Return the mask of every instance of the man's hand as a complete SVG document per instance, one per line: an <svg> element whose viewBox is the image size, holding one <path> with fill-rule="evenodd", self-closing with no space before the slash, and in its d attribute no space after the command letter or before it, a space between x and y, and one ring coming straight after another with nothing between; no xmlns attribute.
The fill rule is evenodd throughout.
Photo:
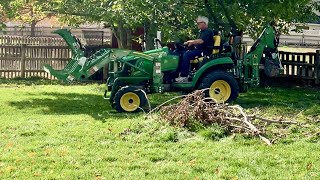
<svg viewBox="0 0 320 180"><path fill-rule="evenodd" d="M194 39L196 40L191 40L184 42L184 45L187 45L189 48L189 46L202 44L204 41L201 39Z"/></svg>
<svg viewBox="0 0 320 180"><path fill-rule="evenodd" d="M184 45L187 45L188 47L194 44L192 44L193 42L193 40L189 40L189 41L184 42Z"/></svg>

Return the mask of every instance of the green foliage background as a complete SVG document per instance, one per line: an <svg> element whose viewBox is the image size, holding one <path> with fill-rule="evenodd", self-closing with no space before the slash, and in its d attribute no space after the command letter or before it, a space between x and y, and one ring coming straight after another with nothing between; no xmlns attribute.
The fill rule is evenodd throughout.
<svg viewBox="0 0 320 180"><path fill-rule="evenodd" d="M318 16L315 14L320 8L319 2L310 0L268 0L264 1L258 0L161 0L128 0L124 1L120 0L53 0L49 1L41 0L0 0L0 3L8 19L19 19L28 22L42 18L45 16L58 16L61 21L70 25L75 26L85 22L94 22L103 23L112 28L112 30L125 48L128 43L127 39L132 37L127 35L138 27L145 27L148 34L147 41L152 41L157 30L162 31L163 39L169 41L180 39L186 39L194 37L196 29L194 22L195 18L199 15L209 16L211 28L219 29L223 28L230 31L230 21L227 19L232 19L237 25L241 29L254 36L258 33L265 23L275 19L279 20L280 29L285 30L288 24L298 22L303 23L317 20ZM27 13L29 9L33 13Z"/></svg>

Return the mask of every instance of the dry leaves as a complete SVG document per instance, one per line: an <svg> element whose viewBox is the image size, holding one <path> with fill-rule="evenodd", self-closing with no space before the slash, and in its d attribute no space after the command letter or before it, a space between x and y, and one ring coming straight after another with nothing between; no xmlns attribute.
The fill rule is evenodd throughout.
<svg viewBox="0 0 320 180"><path fill-rule="evenodd" d="M217 124L232 133L243 133L248 134L253 136L257 136L267 144L271 146L271 141L264 136L266 131L264 126L266 126L272 123L289 124L298 124L292 121L274 120L269 120L265 118L258 117L255 115L248 116L244 111L242 107L238 105L220 104L215 103L205 98L203 90L198 90L188 95L176 104L165 106L160 108L159 112L162 119L166 121L175 126L184 127L188 126L195 121L199 122L205 125Z"/></svg>

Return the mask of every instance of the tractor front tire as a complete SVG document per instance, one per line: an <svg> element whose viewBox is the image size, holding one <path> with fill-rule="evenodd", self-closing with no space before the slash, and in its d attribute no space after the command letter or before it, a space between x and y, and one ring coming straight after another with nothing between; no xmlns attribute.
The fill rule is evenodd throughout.
<svg viewBox="0 0 320 180"><path fill-rule="evenodd" d="M134 87L126 86L124 87L123 87L115 94L114 99L114 108L119 112L137 112L141 110L145 105L147 101L147 99L145 95L141 89L138 89Z"/></svg>
<svg viewBox="0 0 320 180"><path fill-rule="evenodd" d="M203 77L199 86L199 89L205 89L204 91L206 99L207 98L211 98L214 102L219 103L231 102L237 98L239 93L239 87L237 82L233 75L225 71L219 70L209 73Z"/></svg>

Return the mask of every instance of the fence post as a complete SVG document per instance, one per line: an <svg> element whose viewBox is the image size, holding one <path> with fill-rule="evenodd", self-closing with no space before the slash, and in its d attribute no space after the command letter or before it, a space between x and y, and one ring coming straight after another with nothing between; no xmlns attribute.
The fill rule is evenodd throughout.
<svg viewBox="0 0 320 180"><path fill-rule="evenodd" d="M315 65L314 69L315 79L315 83L317 86L320 82L319 79L320 81L320 71L319 73L320 69L320 62L319 58L320 54L320 50L316 50Z"/></svg>
<svg viewBox="0 0 320 180"><path fill-rule="evenodd" d="M27 77L25 75L25 58L26 44L22 44L21 47L21 58L20 67L21 73L21 77L23 78Z"/></svg>

